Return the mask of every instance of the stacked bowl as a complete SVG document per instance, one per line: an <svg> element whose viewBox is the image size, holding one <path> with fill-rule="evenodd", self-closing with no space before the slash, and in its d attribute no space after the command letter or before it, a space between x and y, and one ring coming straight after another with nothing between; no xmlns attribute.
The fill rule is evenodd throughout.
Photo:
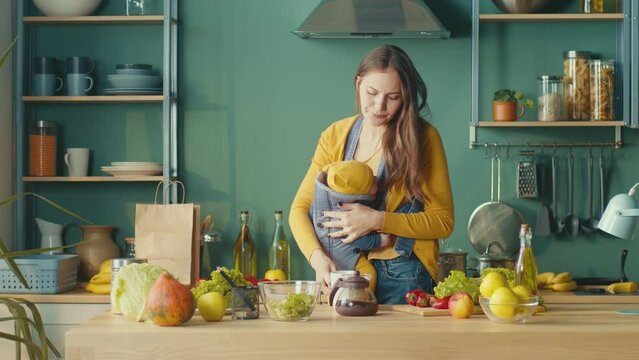
<svg viewBox="0 0 639 360"><path fill-rule="evenodd" d="M152 65L146 64L117 64L115 74L107 75L107 79L112 88L104 88L104 93L110 95L162 95L162 77L153 73Z"/></svg>
<svg viewBox="0 0 639 360"><path fill-rule="evenodd" d="M112 162L110 166L102 166L101 169L102 171L114 176L147 176L158 175L162 173L162 166L156 162Z"/></svg>

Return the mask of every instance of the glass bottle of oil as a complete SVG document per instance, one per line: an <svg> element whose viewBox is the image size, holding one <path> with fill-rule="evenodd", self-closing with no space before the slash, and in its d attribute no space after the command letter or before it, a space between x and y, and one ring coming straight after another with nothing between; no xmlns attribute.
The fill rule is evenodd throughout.
<svg viewBox="0 0 639 360"><path fill-rule="evenodd" d="M240 216L240 222L241 226L234 249L234 268L240 270L245 277L251 276L255 277L257 276L257 272L256 249L249 229L250 217L248 211L241 211Z"/></svg>
<svg viewBox="0 0 639 360"><path fill-rule="evenodd" d="M290 250L288 241L286 236L283 218L283 211L275 211L274 217L275 221L275 226L272 238L272 243L269 252L269 271L272 271L271 275L280 276L283 274L285 278L277 280L290 280Z"/></svg>
<svg viewBox="0 0 639 360"><path fill-rule="evenodd" d="M523 285L530 289L533 294L537 294L537 266L535 260L531 243L532 239L532 233L529 224L522 224L520 230L520 249L515 268L516 284L519 285Z"/></svg>

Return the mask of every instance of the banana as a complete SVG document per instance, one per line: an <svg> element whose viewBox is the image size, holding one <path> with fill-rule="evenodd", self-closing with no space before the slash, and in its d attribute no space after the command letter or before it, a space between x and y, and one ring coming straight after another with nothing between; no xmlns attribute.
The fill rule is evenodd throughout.
<svg viewBox="0 0 639 360"><path fill-rule="evenodd" d="M551 279L555 277L556 274L552 272L545 272L537 275L537 282L540 286L541 287L545 287L545 285L549 283Z"/></svg>
<svg viewBox="0 0 639 360"><path fill-rule="evenodd" d="M621 282L617 283L614 283L609 285L607 289L608 292L613 294L618 293L626 293L633 292L637 291L638 286L636 282Z"/></svg>
<svg viewBox="0 0 639 360"><path fill-rule="evenodd" d="M567 282L566 282L551 284L548 287L554 291L562 292L566 292L574 290L578 287L575 281L569 281Z"/></svg>
<svg viewBox="0 0 639 360"><path fill-rule="evenodd" d="M90 283L95 284L110 284L111 282L111 273L109 272L100 272L95 275L90 279Z"/></svg>
<svg viewBox="0 0 639 360"><path fill-rule="evenodd" d="M92 292L96 294L110 294L111 290L111 285L109 284L95 284L89 283L86 288L86 290Z"/></svg>
<svg viewBox="0 0 639 360"><path fill-rule="evenodd" d="M572 277L571 273L567 272L563 272L554 276L548 283L549 284L553 284L566 283L571 281Z"/></svg>
<svg viewBox="0 0 639 360"><path fill-rule="evenodd" d="M111 272L111 259L107 259L101 264L99 269L99 273L106 272Z"/></svg>

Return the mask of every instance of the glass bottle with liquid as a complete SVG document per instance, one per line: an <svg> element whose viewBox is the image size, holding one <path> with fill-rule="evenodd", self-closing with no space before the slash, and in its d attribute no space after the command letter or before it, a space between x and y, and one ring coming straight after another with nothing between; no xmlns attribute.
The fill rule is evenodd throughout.
<svg viewBox="0 0 639 360"><path fill-rule="evenodd" d="M523 285L530 289L533 294L537 294L537 268L534 256L531 242L532 240L532 233L529 224L522 224L520 230L520 248L515 267L515 280L517 285Z"/></svg>
<svg viewBox="0 0 639 360"><path fill-rule="evenodd" d="M282 211L275 211L274 217L275 221L275 226L272 238L272 243L269 250L269 271L275 271L274 275L282 275L278 270L282 271L285 278L277 280L290 280L290 250L288 241L286 235Z"/></svg>
<svg viewBox="0 0 639 360"><path fill-rule="evenodd" d="M234 249L234 268L240 270L245 277L253 276L257 278L257 271L256 250L249 227L250 220L249 211L241 211L239 220L241 225L240 231L238 235Z"/></svg>

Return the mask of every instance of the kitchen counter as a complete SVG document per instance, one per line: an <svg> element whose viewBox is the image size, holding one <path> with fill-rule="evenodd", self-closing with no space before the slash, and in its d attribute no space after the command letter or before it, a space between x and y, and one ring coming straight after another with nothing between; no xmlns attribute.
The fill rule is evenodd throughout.
<svg viewBox="0 0 639 360"><path fill-rule="evenodd" d="M232 321L227 315L222 322L207 323L197 315L182 327L161 327L145 323L139 323L105 312L66 332L66 360L121 359L232 359L351 359L356 358L379 359L391 358L414 359L434 358L439 359L471 359L475 360L503 358L526 359L636 359L639 352L639 317L615 313L620 309L639 309L639 304L550 304L547 312L536 315L526 324L500 324L491 322L483 315L474 315L469 319L459 320L448 316L424 317L392 311L380 311L376 317L340 317L326 305L318 305L308 322L279 322L271 320L264 311L258 320Z"/></svg>

